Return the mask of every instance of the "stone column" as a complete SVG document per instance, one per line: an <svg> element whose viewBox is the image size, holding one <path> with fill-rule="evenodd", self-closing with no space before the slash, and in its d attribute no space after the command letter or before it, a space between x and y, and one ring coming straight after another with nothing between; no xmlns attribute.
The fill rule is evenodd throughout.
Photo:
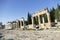
<svg viewBox="0 0 60 40"><path fill-rule="evenodd" d="M47 16L49 28L48 26L49 29L51 26L50 15L47 11Z"/></svg>
<svg viewBox="0 0 60 40"><path fill-rule="evenodd" d="M16 21L16 27L18 30L19 27L19 23L17 19Z"/></svg>
<svg viewBox="0 0 60 40"><path fill-rule="evenodd" d="M41 27L40 19L40 15L38 15L38 18L39 28Z"/></svg>
<svg viewBox="0 0 60 40"><path fill-rule="evenodd" d="M34 27L34 18L32 16L32 27Z"/></svg>
<svg viewBox="0 0 60 40"><path fill-rule="evenodd" d="M16 29L17 27L17 19L16 21Z"/></svg>
<svg viewBox="0 0 60 40"><path fill-rule="evenodd" d="M44 17L42 16L43 25L45 22L44 21Z"/></svg>
<svg viewBox="0 0 60 40"><path fill-rule="evenodd" d="M42 19L43 23L42 26L43 24L42 28L43 28L47 27L45 26L44 17L42 15Z"/></svg>
<svg viewBox="0 0 60 40"><path fill-rule="evenodd" d="M19 20L17 26L18 24L18 29L19 27Z"/></svg>
<svg viewBox="0 0 60 40"><path fill-rule="evenodd" d="M20 20L20 29L22 25L21 21Z"/></svg>
<svg viewBox="0 0 60 40"><path fill-rule="evenodd" d="M23 25L25 28L25 23L23 18Z"/></svg>

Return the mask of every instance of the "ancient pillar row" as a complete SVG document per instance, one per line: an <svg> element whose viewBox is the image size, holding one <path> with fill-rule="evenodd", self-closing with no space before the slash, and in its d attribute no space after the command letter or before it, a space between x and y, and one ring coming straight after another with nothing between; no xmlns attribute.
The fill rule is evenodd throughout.
<svg viewBox="0 0 60 40"><path fill-rule="evenodd" d="M26 27L25 26L24 20L23 16L20 20L20 28ZM23 21L23 25L22 27L22 23Z"/></svg>

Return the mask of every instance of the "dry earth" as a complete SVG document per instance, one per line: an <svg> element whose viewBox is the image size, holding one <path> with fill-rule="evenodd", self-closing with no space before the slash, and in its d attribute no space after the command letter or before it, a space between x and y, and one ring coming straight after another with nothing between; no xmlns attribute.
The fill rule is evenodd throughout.
<svg viewBox="0 0 60 40"><path fill-rule="evenodd" d="M24 31L20 30L0 30L0 33L4 33L2 34L4 35L0 40L60 40L60 29L58 30L54 29L56 30L36 30L38 31L34 30L22 30Z"/></svg>

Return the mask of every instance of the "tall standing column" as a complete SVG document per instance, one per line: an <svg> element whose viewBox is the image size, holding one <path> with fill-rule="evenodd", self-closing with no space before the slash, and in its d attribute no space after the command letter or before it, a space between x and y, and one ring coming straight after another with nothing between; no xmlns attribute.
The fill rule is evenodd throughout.
<svg viewBox="0 0 60 40"><path fill-rule="evenodd" d="M19 23L17 19L16 21L16 27L18 30L19 27Z"/></svg>
<svg viewBox="0 0 60 40"><path fill-rule="evenodd" d="M34 18L32 16L32 27L34 27Z"/></svg>
<svg viewBox="0 0 60 40"><path fill-rule="evenodd" d="M44 21L44 17L42 16L43 25L45 22Z"/></svg>
<svg viewBox="0 0 60 40"><path fill-rule="evenodd" d="M51 26L50 15L51 14L47 13L47 17L49 26L50 29Z"/></svg>
<svg viewBox="0 0 60 40"><path fill-rule="evenodd" d="M44 17L43 15L42 18L43 26L41 27L45 28L45 24Z"/></svg>
<svg viewBox="0 0 60 40"><path fill-rule="evenodd" d="M41 27L40 18L40 16L38 16L38 18L39 28Z"/></svg>
<svg viewBox="0 0 60 40"><path fill-rule="evenodd" d="M23 18L23 25L25 29L25 23Z"/></svg>
<svg viewBox="0 0 60 40"><path fill-rule="evenodd" d="M21 21L20 20L20 29L22 25Z"/></svg>

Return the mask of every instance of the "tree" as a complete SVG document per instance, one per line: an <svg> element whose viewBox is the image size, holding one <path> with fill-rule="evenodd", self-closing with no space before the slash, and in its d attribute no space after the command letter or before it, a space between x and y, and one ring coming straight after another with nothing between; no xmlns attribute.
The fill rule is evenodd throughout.
<svg viewBox="0 0 60 40"><path fill-rule="evenodd" d="M28 24L32 24L31 14L28 12L28 19L27 17Z"/></svg>
<svg viewBox="0 0 60 40"><path fill-rule="evenodd" d="M55 22L55 9L53 7L50 11L50 16L51 22Z"/></svg>
<svg viewBox="0 0 60 40"><path fill-rule="evenodd" d="M60 20L60 5L58 5L55 12L55 17L59 22Z"/></svg>
<svg viewBox="0 0 60 40"><path fill-rule="evenodd" d="M28 21L25 21L25 25L28 25Z"/></svg>

